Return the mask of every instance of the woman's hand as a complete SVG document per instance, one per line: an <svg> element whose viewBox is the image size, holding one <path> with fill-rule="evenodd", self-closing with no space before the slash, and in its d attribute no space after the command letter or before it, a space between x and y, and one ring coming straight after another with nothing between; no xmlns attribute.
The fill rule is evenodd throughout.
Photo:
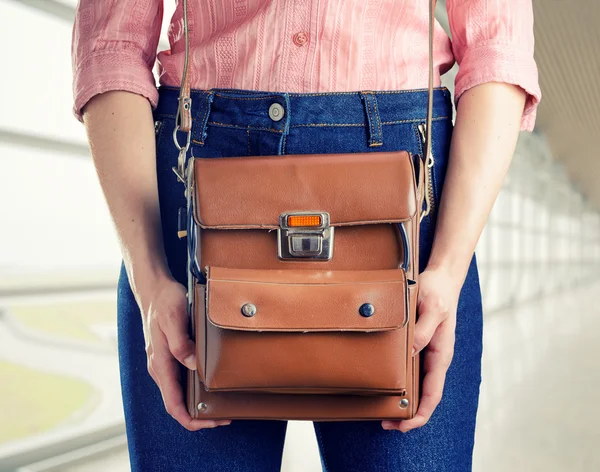
<svg viewBox="0 0 600 472"><path fill-rule="evenodd" d="M179 376L180 370L179 362L189 369L196 370L195 344L188 334L188 319L186 309L187 304L185 287L173 279L168 278L161 281L152 291L152 295L145 302L143 294L139 303L142 314L148 371L158 386L167 412L184 427L190 431L230 424L232 420L199 420L191 418L185 406L183 398L183 392Z"/></svg>
<svg viewBox="0 0 600 472"><path fill-rule="evenodd" d="M427 423L441 399L447 371L453 358L454 348L457 305L461 287L457 282L457 277L442 269L424 269L419 278L419 289L417 305L418 319L415 326L414 339L414 356L425 348L423 367L425 374L421 399L417 413L412 419L397 421L383 421L381 426L385 429L397 429L403 432L420 427Z"/></svg>
<svg viewBox="0 0 600 472"><path fill-rule="evenodd" d="M163 242L156 172L155 132L151 106L147 99L138 94L122 91L111 91L96 95L84 106L83 114L93 159L108 206L118 234L129 283L142 314L149 373L159 387L167 411L189 431L228 423L231 421L193 420L185 408L182 389L179 379L179 362L195 370L194 344L188 335L185 288L174 280L169 270Z"/></svg>

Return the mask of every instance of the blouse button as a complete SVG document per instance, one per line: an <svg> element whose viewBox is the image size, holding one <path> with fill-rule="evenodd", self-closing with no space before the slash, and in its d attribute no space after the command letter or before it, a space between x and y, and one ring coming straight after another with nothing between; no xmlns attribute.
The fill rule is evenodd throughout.
<svg viewBox="0 0 600 472"><path fill-rule="evenodd" d="M306 43L308 42L308 33L304 32L297 32L293 37L293 42L298 46L302 46Z"/></svg>

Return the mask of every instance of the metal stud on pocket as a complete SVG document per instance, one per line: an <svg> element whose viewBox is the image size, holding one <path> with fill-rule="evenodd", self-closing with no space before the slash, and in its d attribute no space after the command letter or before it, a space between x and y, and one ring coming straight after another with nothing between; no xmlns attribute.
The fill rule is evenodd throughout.
<svg viewBox="0 0 600 472"><path fill-rule="evenodd" d="M202 402L200 402L199 404L198 402L197 408L199 412L204 412L206 411L208 407L206 403Z"/></svg>
<svg viewBox="0 0 600 472"><path fill-rule="evenodd" d="M362 316L367 317L373 316L374 312L374 306L370 303L365 303L359 308L359 312Z"/></svg>
<svg viewBox="0 0 600 472"><path fill-rule="evenodd" d="M400 408L402 409L406 409L409 405L409 400L405 398L405 399L400 400L399 405Z"/></svg>
<svg viewBox="0 0 600 472"><path fill-rule="evenodd" d="M251 317L255 315L257 311L257 309L255 305L251 303L247 303L242 306L241 310L243 315L247 317Z"/></svg>

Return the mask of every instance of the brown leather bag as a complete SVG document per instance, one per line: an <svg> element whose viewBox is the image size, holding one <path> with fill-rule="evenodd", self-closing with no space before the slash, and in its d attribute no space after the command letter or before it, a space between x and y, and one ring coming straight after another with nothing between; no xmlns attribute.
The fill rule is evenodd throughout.
<svg viewBox="0 0 600 472"><path fill-rule="evenodd" d="M347 420L404 419L414 417L419 404L420 360L412 354L418 288L419 232L420 220L429 210L429 170L421 157L405 151L334 154L308 154L214 158L187 157L190 139L184 147L175 141L180 153L176 173L185 184L187 200L188 280L189 317L197 349L197 371L187 371L187 407L193 418L218 419ZM432 43L435 1L430 0L429 77L425 162L430 162L433 70ZM186 56L176 128L189 134L192 125ZM184 23L188 55L187 4L184 0Z"/></svg>

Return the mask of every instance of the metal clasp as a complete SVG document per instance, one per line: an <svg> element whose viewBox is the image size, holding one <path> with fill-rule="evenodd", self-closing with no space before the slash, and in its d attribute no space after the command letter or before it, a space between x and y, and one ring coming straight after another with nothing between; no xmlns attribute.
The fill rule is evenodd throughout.
<svg viewBox="0 0 600 472"><path fill-rule="evenodd" d="M280 215L280 226L277 231L278 247L278 257L285 260L294 259L321 260L331 260L333 252L333 244L334 228L330 226L329 213L314 211L297 211L295 212L285 212Z"/></svg>
<svg viewBox="0 0 600 472"><path fill-rule="evenodd" d="M179 151L177 167L173 166L172 169L179 181L186 185L185 174L186 176L187 152L190 148L191 140L191 98L187 97L180 97L175 126L173 132L173 140L176 147ZM177 134L180 130L185 131L187 135L186 140L184 145L180 145Z"/></svg>

